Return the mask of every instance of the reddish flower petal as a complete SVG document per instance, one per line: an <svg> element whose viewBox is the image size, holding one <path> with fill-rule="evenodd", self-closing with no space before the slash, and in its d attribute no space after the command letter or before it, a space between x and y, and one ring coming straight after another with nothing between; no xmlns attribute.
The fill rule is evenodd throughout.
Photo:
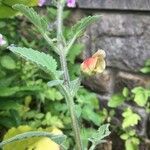
<svg viewBox="0 0 150 150"><path fill-rule="evenodd" d="M105 51L101 50L98 50L92 57L88 58L85 60L84 61L81 65L81 68L82 72L88 75L92 75L98 73L102 73L104 70L106 66L105 59L104 61L105 55Z"/></svg>

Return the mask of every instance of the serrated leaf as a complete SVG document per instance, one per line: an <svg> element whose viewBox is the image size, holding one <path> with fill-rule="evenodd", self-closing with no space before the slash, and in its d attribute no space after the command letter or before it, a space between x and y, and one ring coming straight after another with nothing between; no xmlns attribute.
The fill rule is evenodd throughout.
<svg viewBox="0 0 150 150"><path fill-rule="evenodd" d="M70 87L72 96L75 96L80 87L81 82L80 78L78 78L76 79L72 81L71 80Z"/></svg>
<svg viewBox="0 0 150 150"><path fill-rule="evenodd" d="M93 143L94 143L98 144L104 142L102 140L106 137L111 133L109 130L109 124L105 124L101 126L100 126L97 132L93 134L91 138L88 139Z"/></svg>
<svg viewBox="0 0 150 150"><path fill-rule="evenodd" d="M31 63L35 63L35 64L46 72L49 71L47 72L51 73L52 76L56 76L57 74L57 70L56 72L57 66L57 64L54 58L51 56L42 52L37 51L30 48L24 48L18 47L10 46L7 48L13 52L13 53L17 54L23 58L27 60L33 62Z"/></svg>
<svg viewBox="0 0 150 150"><path fill-rule="evenodd" d="M124 112L123 112L122 116L124 117L123 121L122 126L124 129L128 127L137 125L139 120L141 120L141 117L137 114L133 112L132 111L130 108L126 108L128 109Z"/></svg>
<svg viewBox="0 0 150 150"><path fill-rule="evenodd" d="M62 144L66 138L66 136L61 133L57 131L57 134L56 132L52 130L52 133L43 131L34 131L31 127L27 126L20 126L17 128L13 128L8 131L4 138L6 140L1 143L0 142L0 147L4 146L4 150L8 150L12 148L10 147L15 147L15 150L17 150L29 148L33 146L33 143L35 147L39 147L42 143L42 147L44 144L44 147L43 148L47 150L48 149L53 145L52 142L53 141L58 144ZM42 141L44 140L45 142L41 142L42 139ZM47 139L46 142L45 140L46 139ZM38 144L41 143L40 145ZM48 147L45 146L47 145ZM8 145L5 145L6 144Z"/></svg>
<svg viewBox="0 0 150 150"><path fill-rule="evenodd" d="M48 22L46 18L44 17L42 17L35 12L33 8L29 8L29 7L22 4L17 4L13 6L13 8L19 11L27 17L30 21L31 22L36 26L41 33L46 33L48 30Z"/></svg>
<svg viewBox="0 0 150 150"><path fill-rule="evenodd" d="M122 94L116 94L112 96L108 103L108 106L114 108L119 106L124 102L125 98Z"/></svg>
<svg viewBox="0 0 150 150"><path fill-rule="evenodd" d="M84 46L81 44L74 44L68 54L67 59L70 63L74 64L75 62L75 60L80 53L84 50Z"/></svg>
<svg viewBox="0 0 150 150"><path fill-rule="evenodd" d="M89 16L84 18L79 21L72 27L71 31L72 33L70 34L74 35L78 34L80 37L80 35L86 28L88 26L99 19L101 16L99 15L95 15L93 16Z"/></svg>
<svg viewBox="0 0 150 150"><path fill-rule="evenodd" d="M96 16L89 16L84 18L79 21L71 28L71 32L68 32L70 33L66 36L70 38L68 39L72 39L67 43L67 46L65 50L65 54L67 55L69 51L78 37L82 35L87 26L94 22L101 17L98 15L94 15Z"/></svg>
<svg viewBox="0 0 150 150"><path fill-rule="evenodd" d="M50 87L56 86L62 84L63 84L63 80L52 80L54 81L50 81L46 84Z"/></svg>
<svg viewBox="0 0 150 150"><path fill-rule="evenodd" d="M140 106L145 106L145 105L147 102L150 95L150 90L142 88L143 87L135 87L134 90L133 88L131 92L134 93L135 97L134 95L134 101Z"/></svg>
<svg viewBox="0 0 150 150"><path fill-rule="evenodd" d="M88 121L92 121L95 125L99 126L101 122L101 119L99 115L95 112L93 110L90 105L88 106L89 105L85 105L82 109L82 118Z"/></svg>

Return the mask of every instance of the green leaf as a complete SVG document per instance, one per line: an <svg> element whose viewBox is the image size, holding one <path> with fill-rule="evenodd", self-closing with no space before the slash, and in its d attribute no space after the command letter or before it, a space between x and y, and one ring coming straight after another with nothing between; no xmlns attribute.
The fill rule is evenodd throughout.
<svg viewBox="0 0 150 150"><path fill-rule="evenodd" d="M48 90L44 91L45 97L48 99L53 101L58 100L62 100L63 98L62 94L55 88L48 88Z"/></svg>
<svg viewBox="0 0 150 150"><path fill-rule="evenodd" d="M138 150L138 145L140 145L135 143L130 139L129 139L125 141L125 146L126 150Z"/></svg>
<svg viewBox="0 0 150 150"><path fill-rule="evenodd" d="M7 110L7 111L11 109L18 110L22 110L23 109L23 105L21 105L18 103L12 100L10 100L6 99L8 100L0 100L0 105L1 103L0 108L0 110Z"/></svg>
<svg viewBox="0 0 150 150"><path fill-rule="evenodd" d="M13 8L19 11L25 15L30 21L31 22L36 26L41 33L46 33L48 30L48 22L46 18L44 17L39 16L34 10L33 8L29 8L29 7L22 4L17 4L13 6Z"/></svg>
<svg viewBox="0 0 150 150"><path fill-rule="evenodd" d="M17 54L23 58L27 60L33 62L31 63L35 63L35 64L46 72L49 71L47 72L51 73L52 76L57 76L57 70L56 72L57 66L57 64L55 60L52 56L49 56L49 55L42 52L37 51L30 48L23 48L19 47L9 46L8 49L10 49L13 53Z"/></svg>
<svg viewBox="0 0 150 150"><path fill-rule="evenodd" d="M147 104L148 99L150 96L150 90L145 89L141 87L135 87L134 90L133 88L131 92L136 96L134 96L134 100L138 105L143 107L144 105L145 107L146 102Z"/></svg>
<svg viewBox="0 0 150 150"><path fill-rule="evenodd" d="M124 129L128 127L137 125L139 120L141 120L141 118L138 114L131 112L133 111L129 108L127 108L125 112L123 112L122 116L124 117L123 121L122 126Z"/></svg>
<svg viewBox="0 0 150 150"><path fill-rule="evenodd" d="M148 59L145 63L144 67L140 70L142 73L150 73L150 59Z"/></svg>
<svg viewBox="0 0 150 150"><path fill-rule="evenodd" d="M127 140L129 137L129 135L125 133L121 135L120 138L124 140Z"/></svg>
<svg viewBox="0 0 150 150"><path fill-rule="evenodd" d="M72 81L71 80L70 87L72 96L75 96L80 87L81 82L80 78L78 78L76 79Z"/></svg>
<svg viewBox="0 0 150 150"><path fill-rule="evenodd" d="M101 122L101 121L100 118L101 120L100 116L101 115L99 115L95 112L94 111L90 105L85 105L82 109L82 118L88 121L92 121L95 125L99 126Z"/></svg>
<svg viewBox="0 0 150 150"><path fill-rule="evenodd" d="M80 53L84 50L84 46L81 44L75 44L75 46L74 44L68 54L67 59L70 63L74 64L75 62L75 60Z"/></svg>
<svg viewBox="0 0 150 150"><path fill-rule="evenodd" d="M56 143L60 145L61 144L63 143L66 138L66 136L62 134L55 134L43 131L33 131L33 129L28 126L19 126L18 128L14 128L10 129L6 135L5 135L4 139L5 139L4 141L0 143L0 147L4 146L4 150L8 150L11 148L9 147L14 147L14 145L16 150L25 149L30 146L34 143L41 139L43 138L41 137L46 137L50 139ZM16 143L11 143L14 142Z"/></svg>
<svg viewBox="0 0 150 150"><path fill-rule="evenodd" d="M90 149L88 150L94 150L94 149L96 146L97 145L101 143L105 142L105 140L102 140L110 134L109 128L109 124L105 124L101 126L100 127L97 132L92 135L91 138L88 139L92 142L92 145Z"/></svg>
<svg viewBox="0 0 150 150"><path fill-rule="evenodd" d="M68 32L70 33L66 36L69 37L70 40L69 41L67 44L67 46L65 50L65 54L67 55L69 51L72 47L78 37L82 35L87 26L94 22L101 17L98 15L94 15L96 16L89 16L82 19L78 22L71 28L71 32ZM73 51L76 52L76 51L77 50Z"/></svg>
<svg viewBox="0 0 150 150"><path fill-rule="evenodd" d="M12 6L16 4L23 4L29 6L36 6L38 4L38 0L2 0L2 4L3 3L9 6Z"/></svg>
<svg viewBox="0 0 150 150"><path fill-rule="evenodd" d="M23 4L29 6L36 6L38 4L38 0L2 0L2 2L0 4L0 18L7 18L12 17L18 14L18 11L15 10L11 7L15 4Z"/></svg>
<svg viewBox="0 0 150 150"><path fill-rule="evenodd" d="M118 107L119 106L124 102L125 98L122 94L116 94L112 96L108 103L108 106L114 108Z"/></svg>
<svg viewBox="0 0 150 150"><path fill-rule="evenodd" d="M50 112L48 112L45 117L46 118L42 121L42 125L46 126L44 125L51 126L52 126L60 128L64 128L64 126L62 122L58 117L59 116L52 116Z"/></svg>
<svg viewBox="0 0 150 150"><path fill-rule="evenodd" d="M11 69L9 70L14 69L16 68L16 64L13 58L9 56L2 56L1 59L1 65L7 69Z"/></svg>
<svg viewBox="0 0 150 150"><path fill-rule="evenodd" d="M129 89L126 87L125 87L122 92L122 93L124 97L128 97L129 93Z"/></svg>
<svg viewBox="0 0 150 150"><path fill-rule="evenodd" d="M147 61L146 59L145 66L150 66L150 59L148 59Z"/></svg>
<svg viewBox="0 0 150 150"><path fill-rule="evenodd" d="M6 97L11 96L17 93L17 92L26 91L38 91L42 89L38 86L31 86L33 87L29 86L31 87L24 86L22 87L16 86L12 87L0 87L0 97Z"/></svg>
<svg viewBox="0 0 150 150"><path fill-rule="evenodd" d="M61 84L63 84L63 80L52 80L54 81L50 81L46 84L50 87L57 86Z"/></svg>
<svg viewBox="0 0 150 150"><path fill-rule="evenodd" d="M6 87L0 87L0 97L3 97L7 96L5 97L13 95L14 94L19 91L19 87L14 87L10 88Z"/></svg>
<svg viewBox="0 0 150 150"><path fill-rule="evenodd" d="M146 67L145 67L140 70L142 73L150 73L150 66Z"/></svg>
<svg viewBox="0 0 150 150"><path fill-rule="evenodd" d="M82 141L83 144L83 147L87 148L89 143L88 139L92 136L90 135L92 135L97 132L94 128L81 128L81 134L80 132ZM84 150L85 150L85 149L84 148Z"/></svg>
<svg viewBox="0 0 150 150"><path fill-rule="evenodd" d="M6 81L6 78L4 78L0 79L0 87L7 87L11 85L12 83L17 77L16 75L11 75L9 78L8 76Z"/></svg>
<svg viewBox="0 0 150 150"><path fill-rule="evenodd" d="M72 27L71 32L72 35L76 35L77 34L79 36L82 34L87 27L88 26L99 19L100 19L101 16L99 15L95 15L93 16L89 16L84 18L79 21Z"/></svg>
<svg viewBox="0 0 150 150"><path fill-rule="evenodd" d="M13 16L16 15L17 11L14 10L10 7L4 5L0 5L0 18L8 18Z"/></svg>

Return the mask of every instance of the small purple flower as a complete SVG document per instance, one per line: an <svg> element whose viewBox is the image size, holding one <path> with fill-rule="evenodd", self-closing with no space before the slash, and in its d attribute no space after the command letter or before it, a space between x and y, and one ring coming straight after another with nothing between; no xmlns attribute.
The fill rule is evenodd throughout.
<svg viewBox="0 0 150 150"><path fill-rule="evenodd" d="M2 34L0 34L0 46L7 44L6 43L6 41L4 39Z"/></svg>
<svg viewBox="0 0 150 150"><path fill-rule="evenodd" d="M76 3L76 1L74 0L67 0L67 6L70 7L75 7Z"/></svg>
<svg viewBox="0 0 150 150"><path fill-rule="evenodd" d="M40 7L44 5L46 2L46 0L38 0L38 6L40 6Z"/></svg>

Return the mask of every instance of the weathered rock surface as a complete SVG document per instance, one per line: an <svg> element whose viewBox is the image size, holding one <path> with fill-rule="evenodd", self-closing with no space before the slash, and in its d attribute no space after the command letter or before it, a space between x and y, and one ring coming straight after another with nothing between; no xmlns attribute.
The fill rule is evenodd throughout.
<svg viewBox="0 0 150 150"><path fill-rule="evenodd" d="M79 9L80 8L84 8L88 9L86 8L99 9L111 9L132 10L150 10L150 1L148 0L78 0Z"/></svg>
<svg viewBox="0 0 150 150"><path fill-rule="evenodd" d="M121 90L125 87L129 87L127 88L131 89L137 86L141 86L146 88L150 88L150 77L145 75L141 75L133 74L127 72L119 71L116 75L114 83L115 84L115 88L114 91L116 91L116 92Z"/></svg>
<svg viewBox="0 0 150 150"><path fill-rule="evenodd" d="M146 59L150 58L150 16L137 14L136 15L132 14L108 14L104 13L101 15L103 15L102 19L92 25L87 32L84 40L82 41L85 43L86 47L86 52L84 52L83 57L88 57L93 53L99 49L103 49L106 51L107 57L107 66L110 67L133 72L137 72L143 66Z"/></svg>
<svg viewBox="0 0 150 150"><path fill-rule="evenodd" d="M104 9L111 10L131 10L146 11L150 11L150 0L76 0L77 6L78 8L87 9L99 9L106 10ZM51 0L47 0L46 3L47 4L49 4L53 1Z"/></svg>
<svg viewBox="0 0 150 150"><path fill-rule="evenodd" d="M98 93L104 94L109 93L109 95L112 91L110 90L113 89L113 82L114 84L113 76L113 72L111 70L107 70L105 71L104 72L104 73L100 75L96 75L91 77L85 77L82 82L83 82L83 84L92 90Z"/></svg>

